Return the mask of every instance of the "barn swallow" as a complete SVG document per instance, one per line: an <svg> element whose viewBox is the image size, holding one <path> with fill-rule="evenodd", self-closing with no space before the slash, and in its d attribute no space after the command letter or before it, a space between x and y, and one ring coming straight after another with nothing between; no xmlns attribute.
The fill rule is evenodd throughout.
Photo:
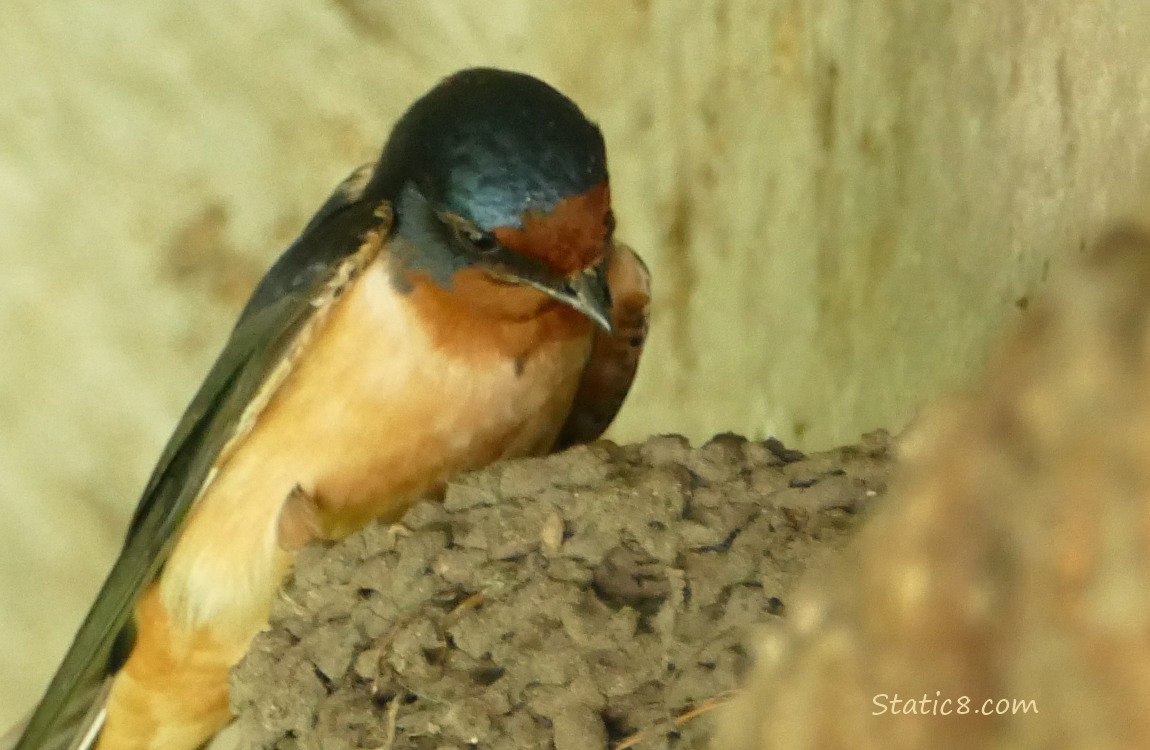
<svg viewBox="0 0 1150 750"><path fill-rule="evenodd" d="M341 184L257 286L216 362L176 428L144 490L119 557L65 658L15 746L19 750L95 747L105 750L189 750L200 747L228 722L227 675L262 627L299 546L314 538L339 538L374 518L397 520L414 501L440 491L449 477L505 458L538 455L597 438L613 419L635 376L647 326L650 275L636 253L616 241L602 132L566 96L531 76L491 69L470 69L447 78L411 106L397 122L377 163L360 168Z"/></svg>

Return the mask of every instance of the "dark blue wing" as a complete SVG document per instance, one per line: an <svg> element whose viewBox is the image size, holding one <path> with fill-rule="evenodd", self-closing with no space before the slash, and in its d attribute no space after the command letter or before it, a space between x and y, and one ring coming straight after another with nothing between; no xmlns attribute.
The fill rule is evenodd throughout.
<svg viewBox="0 0 1150 750"><path fill-rule="evenodd" d="M107 676L121 665L123 651L130 648L130 621L136 600L161 569L188 514L219 455L233 435L246 408L263 385L270 371L288 354L296 337L317 310L313 300L344 261L354 255L371 229L389 233L390 214L362 199L363 168L342 184L259 284L224 348L176 428L149 481L133 517L123 549L45 695L33 713L14 750L52 750L68 748L79 733L86 732L85 722Z"/></svg>

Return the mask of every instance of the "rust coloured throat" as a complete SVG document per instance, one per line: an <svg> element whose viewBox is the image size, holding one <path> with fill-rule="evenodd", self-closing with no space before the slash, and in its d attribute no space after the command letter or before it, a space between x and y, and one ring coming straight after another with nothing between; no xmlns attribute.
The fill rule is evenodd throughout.
<svg viewBox="0 0 1150 750"><path fill-rule="evenodd" d="M477 361L524 358L544 346L582 336L590 337L594 324L583 314L531 288L498 282L476 267L456 272L451 289L441 288L424 274L412 274L412 290L408 299L436 345L458 356Z"/></svg>

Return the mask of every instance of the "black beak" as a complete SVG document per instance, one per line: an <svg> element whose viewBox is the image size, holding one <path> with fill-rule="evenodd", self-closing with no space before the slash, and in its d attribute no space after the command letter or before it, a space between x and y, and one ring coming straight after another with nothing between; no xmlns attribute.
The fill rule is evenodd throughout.
<svg viewBox="0 0 1150 750"><path fill-rule="evenodd" d="M613 333L612 312L612 303L606 279L606 261L601 262L593 268L578 271L567 277L559 276L538 262L525 258L516 253L504 252L496 262L482 263L483 267L494 277L505 282L524 285L533 288L581 313L608 334Z"/></svg>
<svg viewBox="0 0 1150 750"><path fill-rule="evenodd" d="M597 269L579 272L565 280L556 298L582 313L608 334L613 333L612 304L609 289L604 278Z"/></svg>
<svg viewBox="0 0 1150 750"><path fill-rule="evenodd" d="M530 279L522 279L522 281L583 314L604 331L609 334L613 332L613 325L611 316L612 304L608 287L604 276L598 267L593 269L580 271L564 279L541 282Z"/></svg>

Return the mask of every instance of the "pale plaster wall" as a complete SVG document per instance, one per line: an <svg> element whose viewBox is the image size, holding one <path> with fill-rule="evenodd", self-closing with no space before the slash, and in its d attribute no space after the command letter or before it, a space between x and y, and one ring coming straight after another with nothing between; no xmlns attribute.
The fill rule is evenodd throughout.
<svg viewBox="0 0 1150 750"><path fill-rule="evenodd" d="M629 440L653 431L681 431L697 439L727 429L822 447L876 426L900 427L921 400L954 385L979 364L985 344L1043 279L1048 261L1077 251L1107 217L1130 210L1145 186L1150 124L1150 8L1138 0L1003 2L999 0L744 0L539 3L526 0L336 0L119 2L6 0L0 7L0 507L8 521L0 533L0 726L15 718L42 686L109 565L146 473L255 279L346 171L374 156L396 114L437 78L465 64L495 64L540 74L576 98L607 132L620 234L644 252L656 276L655 324L646 366L614 436Z"/></svg>

